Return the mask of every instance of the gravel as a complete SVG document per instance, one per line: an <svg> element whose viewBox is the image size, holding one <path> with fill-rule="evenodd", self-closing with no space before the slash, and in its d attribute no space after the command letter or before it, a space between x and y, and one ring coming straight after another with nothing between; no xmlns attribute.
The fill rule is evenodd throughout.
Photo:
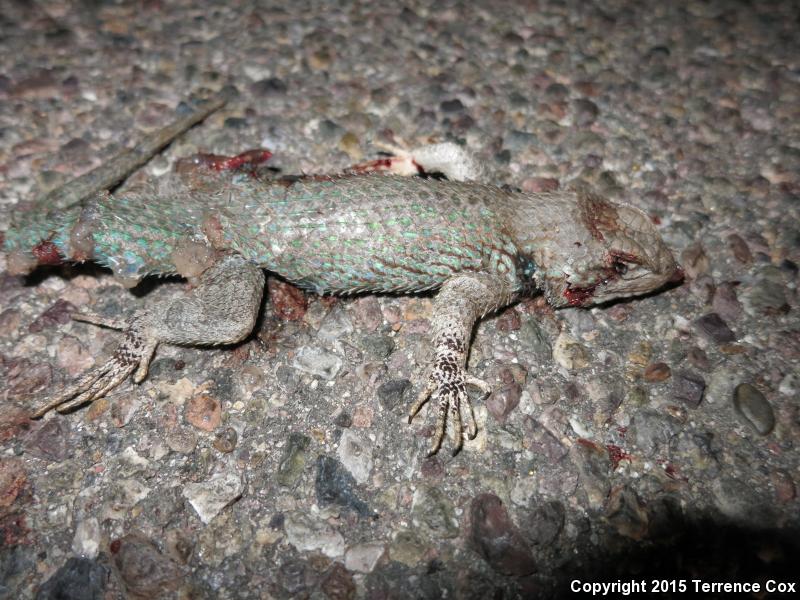
<svg viewBox="0 0 800 600"><path fill-rule="evenodd" d="M231 84L239 91L230 104L176 141L125 185L165 172L176 158L200 151L228 154L267 145L284 173L334 172L378 154L377 142L420 144L432 139L462 142L486 163L498 183L532 191L563 189L580 181L649 213L687 271L685 284L643 298L587 311L551 311L530 299L487 318L476 328L469 369L496 389L489 406L475 398L479 434L459 455L425 456L436 417L426 408L409 427L405 412L416 396L429 347L431 296L321 299L274 279L256 333L236 348L161 348L148 378L82 410L30 423L26 412L47 394L114 350L119 333L69 320L73 309L122 316L181 290L180 280L155 281L130 293L101 269L87 265L44 270L25 280L7 275L0 256L0 598L192 597L197 598L562 597L572 580L701 578L708 581L794 580L800 525L796 487L800 469L797 371L800 355L797 284L800 259L800 43L797 2L734 3L722 0L657 3L604 1L327 3L311 2L54 2L4 3L0 23L0 232L38 197L184 112L184 101Z"/></svg>

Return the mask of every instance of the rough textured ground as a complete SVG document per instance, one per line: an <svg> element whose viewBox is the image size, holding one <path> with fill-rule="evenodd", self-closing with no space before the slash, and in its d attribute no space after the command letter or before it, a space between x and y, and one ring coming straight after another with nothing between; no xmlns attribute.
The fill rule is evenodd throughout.
<svg viewBox="0 0 800 600"><path fill-rule="evenodd" d="M0 1L0 230L15 210L174 117L182 99L232 83L240 94L227 108L187 134L134 178L162 175L176 157L199 151L229 153L264 145L277 153L273 163L289 173L336 170L376 154L374 141L455 139L478 153L504 184L542 190L582 178L612 197L632 202L652 215L689 274L685 285L644 299L588 310L550 311L532 299L484 320L476 331L470 362L471 373L492 382L496 392L478 408L480 435L459 454L423 458L434 428L429 413L409 427L404 418L427 350L431 297L319 299L273 280L257 333L235 349L161 348L148 379L74 414L29 423L25 414L52 390L111 352L118 335L67 319L76 308L124 315L157 298L180 292L181 281L156 282L129 292L100 270L84 267L41 271L26 280L0 274L0 598L165 598L502 598L564 596L570 582L686 578L720 581L796 580L800 415L798 411L800 213L800 51L797 2L491 2L230 2L151 1L133 2Z"/></svg>

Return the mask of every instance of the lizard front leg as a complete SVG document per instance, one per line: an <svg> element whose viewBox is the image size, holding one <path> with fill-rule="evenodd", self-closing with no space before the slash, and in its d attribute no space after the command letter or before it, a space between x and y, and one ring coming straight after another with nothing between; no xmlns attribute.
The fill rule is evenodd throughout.
<svg viewBox="0 0 800 600"><path fill-rule="evenodd" d="M470 273L453 277L444 283L435 300L432 322L434 355L426 385L409 411L409 424L422 406L430 399L438 401L438 413L436 431L428 457L438 452L444 438L448 411L451 416L451 433L454 445L453 454L457 453L463 444L461 409L463 403L469 412L469 436L473 439L477 432L473 411L466 389L466 385L473 385L487 395L491 392L490 386L482 380L466 375L466 364L470 339L474 323L482 316L512 301L513 295L508 279L488 273Z"/></svg>
<svg viewBox="0 0 800 600"><path fill-rule="evenodd" d="M148 310L138 311L127 323L92 316L80 315L76 319L124 330L123 341L110 359L101 365L90 370L47 402L31 416L37 419L53 409L63 412L104 396L135 371L134 381L139 383L146 377L148 366L159 343L182 345L215 345L235 343L245 338L253 329L261 302L264 284L264 275L261 269L237 255L227 255L216 262L200 276L198 285L183 296L158 303Z"/></svg>

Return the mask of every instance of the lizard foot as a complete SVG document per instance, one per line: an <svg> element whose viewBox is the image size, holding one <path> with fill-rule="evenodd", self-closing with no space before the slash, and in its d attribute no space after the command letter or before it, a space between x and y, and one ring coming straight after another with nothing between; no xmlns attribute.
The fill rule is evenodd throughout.
<svg viewBox="0 0 800 600"><path fill-rule="evenodd" d="M435 455L441 447L446 431L447 412L450 412L451 428L451 435L454 446L452 451L453 455L457 454L463 445L463 429L461 413L461 406L465 405L468 412L468 433L469 439L473 439L477 434L477 427L471 402L466 390L466 385L471 385L481 390L485 396L491 393L491 388L485 381L466 375L462 369L454 370L447 370L435 369L430 377L426 386L420 393L409 411L408 418L409 423L429 399L438 401L438 412L436 428L432 445L427 455L429 457Z"/></svg>
<svg viewBox="0 0 800 600"><path fill-rule="evenodd" d="M63 389L32 414L30 418L39 418L54 409L62 413L104 396L120 384L135 371L134 380L137 384L145 378L148 366L158 345L158 339L147 330L145 313L137 313L128 323L93 315L83 314L73 315L74 319L112 328L124 330L124 339L111 358L101 365L90 369L76 381Z"/></svg>

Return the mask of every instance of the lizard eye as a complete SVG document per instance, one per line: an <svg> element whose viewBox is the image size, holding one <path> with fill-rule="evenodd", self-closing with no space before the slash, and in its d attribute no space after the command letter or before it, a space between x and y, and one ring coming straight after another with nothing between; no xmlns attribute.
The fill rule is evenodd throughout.
<svg viewBox="0 0 800 600"><path fill-rule="evenodd" d="M627 264L618 259L612 263L612 267L618 275L625 275L628 270Z"/></svg>

